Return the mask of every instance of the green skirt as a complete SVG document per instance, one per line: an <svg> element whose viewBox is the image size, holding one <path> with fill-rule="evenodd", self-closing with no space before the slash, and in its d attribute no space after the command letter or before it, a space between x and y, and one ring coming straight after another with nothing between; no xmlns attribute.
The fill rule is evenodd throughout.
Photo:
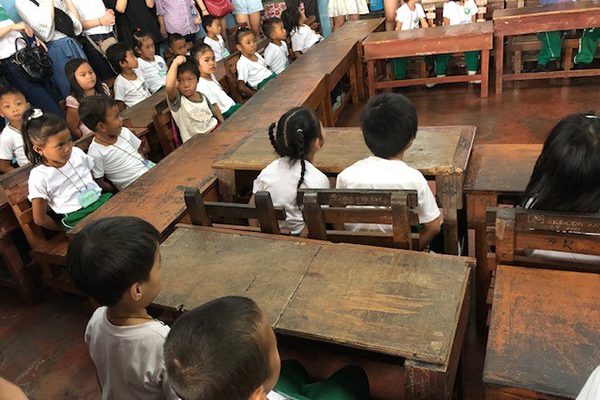
<svg viewBox="0 0 600 400"><path fill-rule="evenodd" d="M241 108L242 104L238 103L236 103L230 107L226 112L222 113L223 118L226 119L232 115L238 110Z"/></svg>
<svg viewBox="0 0 600 400"><path fill-rule="evenodd" d="M266 84L267 83L271 80L277 77L278 76L274 73L272 73L271 76L270 76L259 83L257 87L257 90L262 89Z"/></svg>
<svg viewBox="0 0 600 400"><path fill-rule="evenodd" d="M103 193L97 201L86 207L71 213L65 214L61 221L64 226L69 229L73 228L73 227L85 217L90 214L101 206L105 203L112 197L112 193Z"/></svg>

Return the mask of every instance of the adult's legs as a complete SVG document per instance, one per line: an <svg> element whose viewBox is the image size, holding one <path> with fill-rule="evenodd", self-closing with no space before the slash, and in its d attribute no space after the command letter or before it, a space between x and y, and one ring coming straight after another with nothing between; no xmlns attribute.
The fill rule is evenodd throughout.
<svg viewBox="0 0 600 400"><path fill-rule="evenodd" d="M53 80L58 88L62 99L66 98L71 92L70 86L66 76L64 68L66 63L73 58L80 58L87 59L87 58L80 44L71 38L67 38L69 37L51 41L47 44L49 57L52 59L54 65L53 72L54 70Z"/></svg>
<svg viewBox="0 0 600 400"><path fill-rule="evenodd" d="M600 39L600 28L593 28L589 29L584 29L582 37L580 40L579 50L577 55L575 56L574 60L576 64L588 64L592 62L594 58L598 46L598 42Z"/></svg>
<svg viewBox="0 0 600 400"><path fill-rule="evenodd" d="M236 14L234 15L237 25L246 25L247 28L251 29L250 24L249 15L247 14Z"/></svg>
<svg viewBox="0 0 600 400"><path fill-rule="evenodd" d="M260 38L261 24L260 15L260 11L256 11L258 12L254 12L249 15L250 29L252 29L254 32L257 39Z"/></svg>
<svg viewBox="0 0 600 400"><path fill-rule="evenodd" d="M336 17L332 17L333 23L333 31L335 31L342 27L345 24L346 18L345 16L338 16Z"/></svg>
<svg viewBox="0 0 600 400"><path fill-rule="evenodd" d="M561 55L562 43L562 31L554 31L552 32L543 32L538 34L538 37L542 45L542 47L538 55L537 62L538 65L545 66L551 61L556 61L560 60Z"/></svg>
<svg viewBox="0 0 600 400"><path fill-rule="evenodd" d="M348 19L351 21L358 21L360 17L359 14L351 14Z"/></svg>
<svg viewBox="0 0 600 400"><path fill-rule="evenodd" d="M395 22L396 12L398 9L398 0L384 0L384 8L386 20L386 31L390 31L394 30L395 26Z"/></svg>
<svg viewBox="0 0 600 400"><path fill-rule="evenodd" d="M229 44L229 38L227 32L227 16L224 16L219 18L219 20L221 28L221 33L225 43L225 46L232 50L231 44Z"/></svg>

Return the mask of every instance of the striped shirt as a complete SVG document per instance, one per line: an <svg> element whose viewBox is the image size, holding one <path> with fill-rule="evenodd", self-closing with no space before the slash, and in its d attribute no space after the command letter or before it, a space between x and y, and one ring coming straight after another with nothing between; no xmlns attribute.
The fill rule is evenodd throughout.
<svg viewBox="0 0 600 400"><path fill-rule="evenodd" d="M69 12L66 3L62 0L38 0L39 7L29 0L16 0L15 5L19 14L25 23L31 26L36 36L42 41L47 42L57 40L66 37L66 35L54 29L54 20L50 17L49 8L49 4L53 1L55 7L60 9L68 14L71 18L73 22L75 34L78 35L82 32L82 25L77 16Z"/></svg>
<svg viewBox="0 0 600 400"><path fill-rule="evenodd" d="M199 28L194 22L195 17L192 14L192 6L197 11L195 8L194 0L156 0L156 11L158 16L163 16L166 30L170 34L177 33L183 35L192 34L198 32Z"/></svg>

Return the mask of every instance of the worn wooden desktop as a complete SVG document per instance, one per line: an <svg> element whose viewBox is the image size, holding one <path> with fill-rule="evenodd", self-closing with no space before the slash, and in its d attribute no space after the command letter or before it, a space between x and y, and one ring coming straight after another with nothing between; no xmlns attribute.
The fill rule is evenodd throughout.
<svg viewBox="0 0 600 400"><path fill-rule="evenodd" d="M444 211L444 225L445 249L450 254L458 254L457 244L459 239L458 218L457 211L463 208L462 199L462 191L463 177L468 165L476 128L464 126L420 127L414 142L404 155L404 160L427 177L436 181L437 198ZM225 200L232 200L239 188L236 182L236 171L254 171L258 173L277 157L269 141L266 130L257 130L213 165L219 180L219 191ZM315 155L314 165L325 173L335 175L355 162L371 155L364 142L360 128L324 128L323 133L325 146Z"/></svg>
<svg viewBox="0 0 600 400"><path fill-rule="evenodd" d="M494 291L491 323L483 376L484 383L492 384L488 389L488 398L499 399L529 398L533 399L548 398L541 395L559 396L566 398L575 398L583 386L587 378L600 362L600 307L600 274L561 271L507 266L500 265L497 270Z"/></svg>
<svg viewBox="0 0 600 400"><path fill-rule="evenodd" d="M529 73L504 74L504 39L509 36L530 34L542 32L570 30L587 28L600 27L600 1L578 1L553 4L542 5L512 9L495 10L493 14L495 44L496 84L496 93L502 93L504 81L539 79L559 78L600 75L600 69L578 70Z"/></svg>
<svg viewBox="0 0 600 400"><path fill-rule="evenodd" d="M404 380L406 398L450 398L468 317L470 271L474 260L468 258L356 245L330 243L279 235L271 235L180 225L161 246L163 289L154 302L157 306L170 310L189 310L219 296L240 295L254 299L264 311L278 333L391 357L392 362L379 363L379 368L366 369L376 398L398 398ZM395 388L377 384L378 371L387 368L396 372Z"/></svg>
<svg viewBox="0 0 600 400"><path fill-rule="evenodd" d="M363 42L365 58L367 62L368 69L369 97L375 96L376 89L421 85L432 83L466 82L474 80L481 80L481 98L488 97L489 61L489 53L493 45L493 22L476 23L436 27L403 31L377 32L370 35ZM442 77L431 77L406 79L389 81L376 81L375 63L387 59L423 56L441 54L461 53L467 51L481 51L481 73L474 75L461 75Z"/></svg>
<svg viewBox="0 0 600 400"><path fill-rule="evenodd" d="M475 254L477 259L476 280L476 298L478 330L483 333L487 316L486 298L491 278L492 271L488 268L487 261L488 246L486 240L486 209L507 202L511 204L518 202L528 183L534 166L542 148L541 144L491 144L474 146L469 166L467 170L463 189L466 195L467 225L469 229L474 229L475 237Z"/></svg>

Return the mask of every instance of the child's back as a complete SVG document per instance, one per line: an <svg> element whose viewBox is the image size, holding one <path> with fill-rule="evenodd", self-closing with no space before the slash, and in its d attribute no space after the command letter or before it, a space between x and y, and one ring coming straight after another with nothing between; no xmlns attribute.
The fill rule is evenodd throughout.
<svg viewBox="0 0 600 400"><path fill-rule="evenodd" d="M285 29L289 34L291 39L292 51L301 53L305 52L317 43L324 39L323 37L310 28L308 25L304 24L304 19L297 7L289 7L283 11L281 16Z"/></svg>

